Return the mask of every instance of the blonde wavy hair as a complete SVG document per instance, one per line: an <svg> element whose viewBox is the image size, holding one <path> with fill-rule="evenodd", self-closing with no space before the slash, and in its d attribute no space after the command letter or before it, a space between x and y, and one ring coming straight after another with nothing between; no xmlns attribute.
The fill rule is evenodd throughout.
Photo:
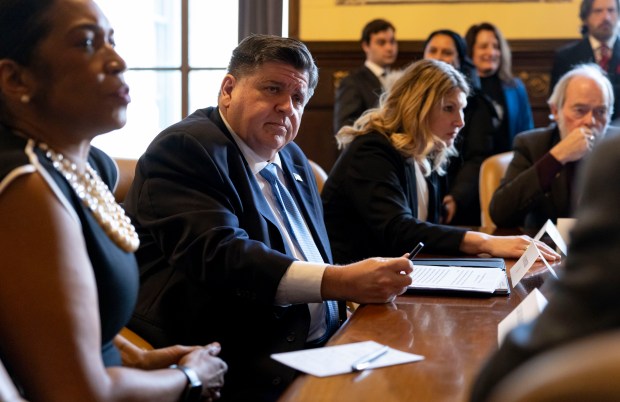
<svg viewBox="0 0 620 402"><path fill-rule="evenodd" d="M382 96L378 108L368 110L350 126L344 126L338 131L336 138L340 149L345 148L355 137L374 132L378 132L386 136L394 147L410 162L415 161L419 163L424 174L428 176L433 170L443 175L449 157L458 154L453 145L449 147L430 130L430 115L433 107L442 103L453 90L458 89L469 95L470 88L464 76L454 68L446 63L434 60L421 60L410 65Z"/></svg>

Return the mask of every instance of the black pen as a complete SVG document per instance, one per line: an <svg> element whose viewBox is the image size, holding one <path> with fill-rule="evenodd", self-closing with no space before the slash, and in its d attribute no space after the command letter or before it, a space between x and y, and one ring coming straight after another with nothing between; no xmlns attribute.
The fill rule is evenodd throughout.
<svg viewBox="0 0 620 402"><path fill-rule="evenodd" d="M421 250L424 246L424 243L420 242L419 242L409 254L409 259L412 260L416 257L416 256Z"/></svg>
<svg viewBox="0 0 620 402"><path fill-rule="evenodd" d="M370 366L372 362L376 360L388 352L389 348L388 346L382 346L382 347L362 357L351 365L352 371L361 371L365 369Z"/></svg>

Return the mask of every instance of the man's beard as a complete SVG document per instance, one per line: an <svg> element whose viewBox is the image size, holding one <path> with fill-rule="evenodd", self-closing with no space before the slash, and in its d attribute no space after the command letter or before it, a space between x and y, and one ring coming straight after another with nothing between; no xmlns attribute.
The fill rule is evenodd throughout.
<svg viewBox="0 0 620 402"><path fill-rule="evenodd" d="M617 27L614 27L613 24L608 24L604 23L606 24L601 24L593 29L592 29L590 33L593 37L602 42L606 42L617 34Z"/></svg>

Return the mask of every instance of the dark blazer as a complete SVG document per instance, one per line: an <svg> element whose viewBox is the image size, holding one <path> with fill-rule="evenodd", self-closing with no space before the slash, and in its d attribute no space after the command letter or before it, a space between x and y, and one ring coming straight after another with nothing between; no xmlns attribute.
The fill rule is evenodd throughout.
<svg viewBox="0 0 620 402"><path fill-rule="evenodd" d="M551 92L561 76L578 64L590 62L596 62L594 51L591 46L587 36L581 40L565 45L556 52L552 69L550 87ZM620 40L616 39L612 51L612 56L608 68L607 74L613 88L615 100L612 119L620 117Z"/></svg>
<svg viewBox="0 0 620 402"><path fill-rule="evenodd" d="M215 341L222 343L221 357L229 364L222 400L274 400L294 378L295 371L270 359L269 354L304 349L310 322L307 304L278 307L272 305L280 280L294 259L289 252L256 179L220 117L216 107L198 111L159 134L139 160L135 179L126 199L125 206L141 236L141 245L137 253L141 277L139 300L130 327L157 347L175 344L202 345ZM331 253L323 220L322 208L314 176L306 158L297 145L291 143L280 151L284 173L325 262L331 262ZM293 173L302 179L295 181Z"/></svg>
<svg viewBox="0 0 620 402"><path fill-rule="evenodd" d="M383 91L382 84L372 71L365 66L363 66L351 72L351 73L341 80L340 84L336 91L334 106L334 133L337 133L340 128L346 125L350 125L368 109L378 106L379 97Z"/></svg>
<svg viewBox="0 0 620 402"><path fill-rule="evenodd" d="M571 241L563 275L557 284L545 310L533 323L518 327L509 334L500 348L485 365L473 389L472 401L484 401L494 386L510 372L527 360L543 352L586 336L620 328L620 299L617 292L620 287L620 269L617 269L620 255L620 216L617 212L620 199L620 152L620 137L614 136L603 140L585 161L584 171L579 174L581 201L577 213L577 223L571 234Z"/></svg>
<svg viewBox="0 0 620 402"><path fill-rule="evenodd" d="M574 212L576 195L573 194L575 174L580 165L580 161L568 163L554 176L549 191L543 191L535 164L560 141L560 133L555 123L546 128L533 130L520 134L515 138L514 151L514 156L498 188L495 192L491 200L489 212L493 220L498 227L522 227L538 229L549 219L555 222L559 217L572 217ZM604 136L614 136L620 132L620 128L609 125Z"/></svg>
<svg viewBox="0 0 620 402"><path fill-rule="evenodd" d="M569 177L569 173L565 166L555 177L548 192L544 191L540 182L535 164L554 146L561 140L558 127L554 124L546 128L532 130L520 134L515 138L514 149L514 156L498 188L492 198L489 212L495 224L499 227L521 227L540 228L549 219L556 221L558 217L571 217L571 199Z"/></svg>
<svg viewBox="0 0 620 402"><path fill-rule="evenodd" d="M330 238L335 261L339 263L346 263L369 257L396 257L408 252L420 241L425 243L425 252L444 254L458 252L465 230L416 220L418 206L415 168L394 148L386 137L376 132L359 136L343 151L330 173L322 192L326 224ZM429 181L429 220L438 221L441 189L439 177L432 175Z"/></svg>

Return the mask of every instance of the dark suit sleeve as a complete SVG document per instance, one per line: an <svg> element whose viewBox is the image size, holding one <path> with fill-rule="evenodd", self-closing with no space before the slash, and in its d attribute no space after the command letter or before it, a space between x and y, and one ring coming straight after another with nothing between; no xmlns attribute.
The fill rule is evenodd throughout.
<svg viewBox="0 0 620 402"><path fill-rule="evenodd" d="M616 269L620 255L620 215L617 211L620 200L620 186L610 184L620 181L620 137L615 137L597 147L587 160L584 175L580 178L582 199L577 215L578 221L571 235L571 242L565 268L565 274L557 284L555 291L546 308L539 318L532 324L519 327L511 332L500 349L490 360L483 369L474 387L472 401L484 401L493 386L524 361L538 354L579 338L620 327L620 300L617 290L620 286L620 270Z"/></svg>
<svg viewBox="0 0 620 402"><path fill-rule="evenodd" d="M275 250L283 250L282 239L275 227L257 218L255 204L260 201L253 198L252 181L240 154L231 141L211 148L206 148L193 136L180 133L173 133L153 143L140 161L137 176L138 189L133 189L129 203L142 231L149 233L147 240L152 239L153 244L144 246L139 252L147 254L154 249L166 259L169 266L184 270L189 278L209 290L227 294L254 302L271 304L280 280L293 259ZM152 260L144 255L139 255L139 260Z"/></svg>
<svg viewBox="0 0 620 402"><path fill-rule="evenodd" d="M517 227L523 225L525 217L532 207L545 195L542 188L535 166L538 158L533 149L536 145L536 141L528 138L528 133L524 133L515 137L514 150L514 156L499 187L495 192L491 200L489 212L495 224L499 227Z"/></svg>
<svg viewBox="0 0 620 402"><path fill-rule="evenodd" d="M340 128L346 125L352 125L357 118L366 110L365 105L364 98L361 93L359 86L352 76L347 76L341 80L340 85L336 91L334 106L334 134L337 133Z"/></svg>
<svg viewBox="0 0 620 402"><path fill-rule="evenodd" d="M383 90L381 83L377 77L366 67L364 66L359 69L355 70L341 81L339 88L336 90L334 106L334 134L342 127L346 125L351 125L367 110L377 106L381 94Z"/></svg>

